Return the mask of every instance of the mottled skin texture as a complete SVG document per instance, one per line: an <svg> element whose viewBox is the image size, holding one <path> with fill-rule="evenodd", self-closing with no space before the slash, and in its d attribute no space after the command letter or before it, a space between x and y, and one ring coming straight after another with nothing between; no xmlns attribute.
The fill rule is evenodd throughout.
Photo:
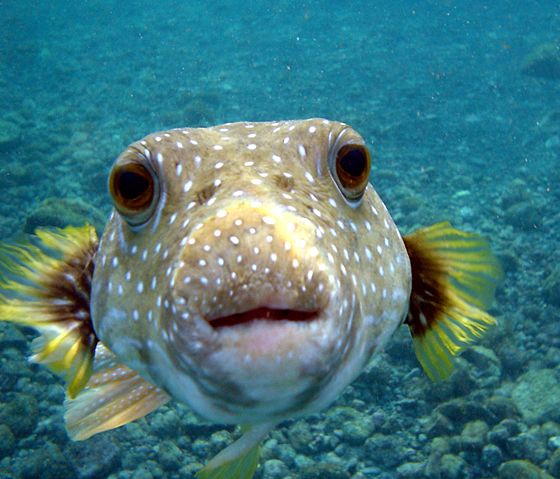
<svg viewBox="0 0 560 479"><path fill-rule="evenodd" d="M159 184L159 197L144 225L132 228L118 212L112 213L96 259L92 300L93 325L100 339L126 364L177 399L188 403L196 411L215 422L258 423L316 411L332 402L344 387L356 377L376 350L382 347L406 315L410 290L410 267L401 236L373 187L369 184L360 205L349 205L333 179L330 164L338 148L347 143L363 144L363 139L347 125L319 119L273 123L236 123L201 129L179 129L153 134L130 146L116 161L116 165L133 160L149 165ZM258 319L250 323L215 329L210 323L217 318L262 307L318 312L316 319L300 322Z"/></svg>

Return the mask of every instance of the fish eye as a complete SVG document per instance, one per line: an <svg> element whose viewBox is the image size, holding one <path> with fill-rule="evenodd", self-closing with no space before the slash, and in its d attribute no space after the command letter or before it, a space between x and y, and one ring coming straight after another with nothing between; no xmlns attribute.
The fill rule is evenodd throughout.
<svg viewBox="0 0 560 479"><path fill-rule="evenodd" d="M147 221L153 211L157 194L157 184L155 175L149 167L138 161L130 161L125 163L116 165L112 170L109 181L109 189L116 209L131 226L139 226Z"/></svg>
<svg viewBox="0 0 560 479"><path fill-rule="evenodd" d="M335 158L333 175L337 184L348 201L352 203L357 203L362 197L368 184L371 162L369 151L364 145L356 144L347 144L339 148Z"/></svg>

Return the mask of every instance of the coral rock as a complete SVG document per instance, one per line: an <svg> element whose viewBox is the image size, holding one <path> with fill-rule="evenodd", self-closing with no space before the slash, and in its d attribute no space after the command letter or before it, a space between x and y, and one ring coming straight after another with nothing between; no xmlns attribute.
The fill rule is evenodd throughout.
<svg viewBox="0 0 560 479"><path fill-rule="evenodd" d="M560 420L560 409L558 406L558 399L560 396L560 383L558 373L552 369L543 369L541 370L531 370L520 377L517 381L512 393L512 399L525 420L530 424L542 423L546 421L556 421Z"/></svg>
<svg viewBox="0 0 560 479"><path fill-rule="evenodd" d="M556 43L546 43L538 46L525 57L521 70L523 74L534 77L556 80L560 79L560 44Z"/></svg>
<svg viewBox="0 0 560 479"><path fill-rule="evenodd" d="M513 460L503 463L500 467L498 477L500 479L552 479L554 478L538 467L526 460Z"/></svg>

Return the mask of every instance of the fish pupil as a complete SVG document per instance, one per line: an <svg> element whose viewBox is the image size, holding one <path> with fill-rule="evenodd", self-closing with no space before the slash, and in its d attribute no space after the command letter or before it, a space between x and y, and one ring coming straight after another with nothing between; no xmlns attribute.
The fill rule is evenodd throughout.
<svg viewBox="0 0 560 479"><path fill-rule="evenodd" d="M362 149L360 148L353 148L348 151L340 158L339 163L340 168L348 175L355 178L361 178L367 165L367 160Z"/></svg>
<svg viewBox="0 0 560 479"><path fill-rule="evenodd" d="M150 187L148 179L143 176L131 171L125 171L119 176L118 189L123 198L127 200L133 200L143 195Z"/></svg>

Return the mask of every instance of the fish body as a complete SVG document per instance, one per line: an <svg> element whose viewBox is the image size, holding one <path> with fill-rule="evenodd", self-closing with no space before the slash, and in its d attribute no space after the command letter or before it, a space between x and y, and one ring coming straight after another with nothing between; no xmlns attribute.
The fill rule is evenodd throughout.
<svg viewBox="0 0 560 479"><path fill-rule="evenodd" d="M231 123L209 128L184 128L151 134L128 147L114 162L108 185L115 207L99 244L91 227L36 232L41 246L3 246L0 261L8 272L0 286L16 296L0 295L0 319L35 327L42 334L34 343L35 359L63 375L68 383L66 425L71 438L82 439L140 418L171 399L182 401L210 421L245 425L245 435L218 455L199 473L199 478L251 478L258 464L258 443L273 426L284 419L319 411L333 402L403 322L411 329L415 353L430 379L444 379L452 370L451 359L495 321L487 312L499 277L499 267L485 240L442 223L402 237L370 181L371 156L363 138L347 124L321 119L264 123Z"/></svg>
<svg viewBox="0 0 560 479"><path fill-rule="evenodd" d="M130 146L116 161L115 168L141 160L159 180L159 198L149 221L135 229L116 211L109 221L96 259L92 299L93 324L99 338L126 364L213 422L248 423L273 420L317 410L334 400L340 392L359 373L373 352L382 347L406 315L411 282L410 266L402 238L374 188L368 185L360 205L349 205L331 177L328 163L335 148L349 144L364 145L362 138L345 124L321 120L274 123L237 123L202 129L183 129L153 134ZM260 309L265 316L268 310L305 312L315 316L300 320L258 317ZM232 326L212 326L221 318L250 311L257 315L253 320Z"/></svg>

